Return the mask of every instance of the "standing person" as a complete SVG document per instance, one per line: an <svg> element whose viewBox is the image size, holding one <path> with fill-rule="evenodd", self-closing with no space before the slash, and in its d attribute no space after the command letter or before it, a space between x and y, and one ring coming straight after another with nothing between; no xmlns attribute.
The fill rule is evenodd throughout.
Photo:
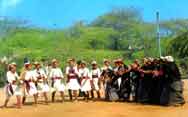
<svg viewBox="0 0 188 117"><path fill-rule="evenodd" d="M139 71L140 71L141 75L141 78L139 80L139 89L137 101L141 103L150 103L151 101L151 97L150 99L151 93L152 80L153 74L153 66L151 64L151 60L147 58L144 58L143 64Z"/></svg>
<svg viewBox="0 0 188 117"><path fill-rule="evenodd" d="M164 75L165 73L164 79L166 79L166 83L164 85L163 90L161 95L160 104L165 105L180 106L184 104L185 104L185 100L183 96L183 84L181 79L181 75L178 67L173 57L171 56L166 56L165 59L164 67L163 71L164 69Z"/></svg>
<svg viewBox="0 0 188 117"><path fill-rule="evenodd" d="M97 63L98 62L94 61L90 64L92 64L91 76L92 80L92 89L91 93L93 100L94 98L94 91L98 92L97 93L97 96L99 100L101 98L99 90L99 80L100 76L101 72L100 74L100 69L98 68Z"/></svg>
<svg viewBox="0 0 188 117"><path fill-rule="evenodd" d="M41 67L41 64L39 62L35 62L34 65L35 65L35 69L33 71L35 79L37 79L37 83L36 81L37 85L37 87L38 93L42 93L45 99L45 103L48 104L48 98L47 93L49 92L49 88L47 78L47 76L44 71Z"/></svg>
<svg viewBox="0 0 188 117"><path fill-rule="evenodd" d="M90 76L89 70L86 66L86 62L84 61L82 61L81 64L81 68L79 70L79 76L81 80L81 91L84 92L84 100L87 102L89 98L89 93L91 90L91 81L90 83L91 79L89 76Z"/></svg>
<svg viewBox="0 0 188 117"><path fill-rule="evenodd" d="M26 96L28 95L32 95L34 98L34 102L36 106L37 103L37 94L38 96L37 92L38 94L37 89L35 84L36 82L36 80L33 74L32 68L32 64L30 62L26 62L24 65L24 69L21 74L21 78L25 79L24 80L24 95L22 101L23 104L25 104Z"/></svg>
<svg viewBox="0 0 188 117"><path fill-rule="evenodd" d="M132 100L131 101L137 102L138 97L139 85L139 80L141 76L139 69L140 71L140 67L138 66L140 66L138 62L133 62L135 63L131 64L130 77L131 90Z"/></svg>
<svg viewBox="0 0 188 117"><path fill-rule="evenodd" d="M21 86L22 88L22 83L23 83L19 76L18 75L16 71L16 63L12 63L8 66L7 79L7 83L8 83L5 88L7 89L5 89L6 93L6 97L3 107L7 107L7 105L11 97L11 96L15 95L17 100L16 108L17 106L17 108L21 108L21 100L22 90Z"/></svg>
<svg viewBox="0 0 188 117"><path fill-rule="evenodd" d="M52 91L52 102L56 101L55 100L55 97L56 91L60 92L61 97L61 101L64 102L64 98L65 84L64 86L63 81L64 77L62 71L58 66L58 61L55 59L53 59L52 62L52 68L49 74L50 80L51 78L51 81L52 85L51 83Z"/></svg>
<svg viewBox="0 0 188 117"><path fill-rule="evenodd" d="M104 97L105 95L106 92L105 92L107 80L110 78L108 77L110 72L112 72L112 67L110 65L110 61L108 59L104 59L103 62L103 67L101 69L101 77L99 82L100 82L99 86L101 87L101 93Z"/></svg>
<svg viewBox="0 0 188 117"><path fill-rule="evenodd" d="M81 67L81 60L78 60L76 65L78 72ZM83 97L84 95L82 91L81 90L80 88L79 91L79 97ZM78 78L79 84L81 84L81 79Z"/></svg>
<svg viewBox="0 0 188 117"><path fill-rule="evenodd" d="M117 78L119 89L119 96L121 100L122 98L122 101L129 101L131 91L130 80L130 67L124 64L123 60L121 59L117 59L118 65L118 69L117 73L118 79Z"/></svg>
<svg viewBox="0 0 188 117"><path fill-rule="evenodd" d="M75 64L75 63L74 59L68 59L68 64L69 64L66 68L67 83L67 87L69 92L70 99L72 102L73 98L72 100L72 93L75 98L75 102L76 100L77 102L78 92L80 88L79 82L78 79L78 75L79 75L77 67Z"/></svg>

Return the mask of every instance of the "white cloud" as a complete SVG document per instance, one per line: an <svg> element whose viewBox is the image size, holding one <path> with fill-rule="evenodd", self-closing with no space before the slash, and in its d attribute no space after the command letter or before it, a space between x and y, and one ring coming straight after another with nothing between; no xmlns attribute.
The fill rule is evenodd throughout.
<svg viewBox="0 0 188 117"><path fill-rule="evenodd" d="M5 14L7 11L8 10L14 8L23 1L21 0L0 0L0 8L1 14Z"/></svg>

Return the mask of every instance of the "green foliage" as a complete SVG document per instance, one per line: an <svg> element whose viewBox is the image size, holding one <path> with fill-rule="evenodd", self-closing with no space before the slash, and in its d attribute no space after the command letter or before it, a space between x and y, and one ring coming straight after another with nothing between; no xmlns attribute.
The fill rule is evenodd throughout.
<svg viewBox="0 0 188 117"><path fill-rule="evenodd" d="M77 60L86 60L89 64L92 60L96 60L101 65L104 58L108 58L112 60L116 58L123 58L126 64L130 64L134 59L140 59L144 57L159 57L158 53L156 35L156 28L154 23L150 23L142 21L142 15L138 8L127 7L129 8L118 8L112 9L112 11L96 18L94 21L89 24L84 24L84 22L80 21L76 23L71 27L63 30L58 29L54 30L43 29L29 26L26 22L22 21L12 20L8 20L0 21L0 56L1 58L5 56L9 58L11 62L12 61L18 62L18 68L21 69L23 65L23 60L26 56L32 61L39 60L37 61L45 60L50 62L52 58L57 58L60 62L61 68L64 69L66 62L68 58L73 57ZM161 21L161 42L162 52L163 56L171 54L177 57L188 57L188 33L181 33L187 30L188 20L178 19L177 20ZM0 68L0 84L4 81L4 77L2 77L5 71L3 65Z"/></svg>
<svg viewBox="0 0 188 117"><path fill-rule="evenodd" d="M169 46L168 53L174 54L172 55L182 58L184 58L188 56L188 32L184 32L186 33L183 33L177 36L177 37L170 41L169 45L168 48Z"/></svg>

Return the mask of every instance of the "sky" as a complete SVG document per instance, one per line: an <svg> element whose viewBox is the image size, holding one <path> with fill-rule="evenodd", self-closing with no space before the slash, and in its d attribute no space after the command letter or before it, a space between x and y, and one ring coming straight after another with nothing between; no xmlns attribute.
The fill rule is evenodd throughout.
<svg viewBox="0 0 188 117"><path fill-rule="evenodd" d="M117 7L134 7L138 8L141 12L145 21L149 21L150 22L155 21L155 17L156 11L159 11L161 20L164 20L180 18L188 18L188 9L187 4L188 6L188 0L0 0L0 14L1 18L6 16L7 17L8 17L25 20L29 21L32 24L36 26L47 28L66 28L72 25L76 22L81 20L87 23L91 22L99 16L100 16L110 11L112 8Z"/></svg>

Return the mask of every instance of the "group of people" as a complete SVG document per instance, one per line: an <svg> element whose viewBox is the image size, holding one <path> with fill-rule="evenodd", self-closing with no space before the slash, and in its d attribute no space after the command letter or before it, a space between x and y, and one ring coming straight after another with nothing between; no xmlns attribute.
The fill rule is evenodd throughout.
<svg viewBox="0 0 188 117"><path fill-rule="evenodd" d="M68 59L68 64L65 70L65 76L64 73L59 66L59 61L55 59L52 60L50 64L46 67L42 66L41 62L34 62L33 64L28 61L24 62L24 67L19 76L17 73L16 66L18 66L14 62L8 65L7 78L7 84L5 87L6 98L3 107L7 107L7 105L11 97L11 96L15 95L17 100L16 106L19 108L25 104L26 98L28 96L33 96L35 106L38 102L37 101L40 94L45 99L45 105L49 103L48 95L51 91L51 101L55 103L56 92L60 92L61 101L64 102L64 94L67 90L71 101L78 101L78 97L82 97L86 102L90 99L94 100L103 98L107 101L129 101L143 103L166 105L170 105L179 104L181 105L185 103L183 96L183 85L181 81L181 76L178 68L172 56L166 56L158 59L150 58L144 58L142 64L136 59L131 65L125 65L122 59L117 59L113 61L113 66L112 68L111 63L108 59L104 59L102 67L100 69L96 61L91 61L91 69L85 61L77 61L77 63L75 59ZM34 68L31 66L34 65ZM96 98L95 93L97 96Z"/></svg>

